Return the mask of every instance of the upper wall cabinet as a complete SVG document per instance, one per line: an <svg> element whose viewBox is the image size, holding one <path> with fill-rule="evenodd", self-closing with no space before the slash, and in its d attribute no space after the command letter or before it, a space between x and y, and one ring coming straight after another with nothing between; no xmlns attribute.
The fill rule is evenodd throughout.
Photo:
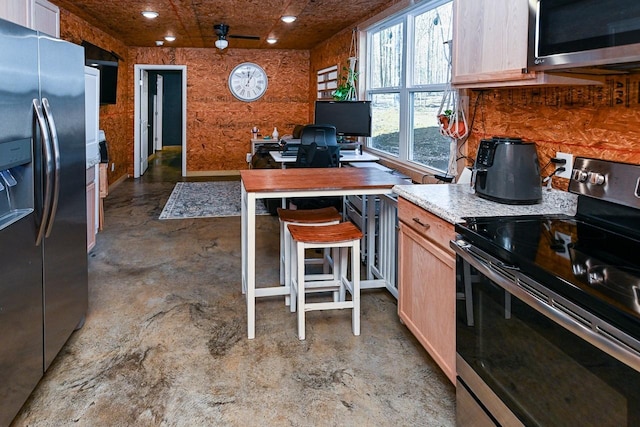
<svg viewBox="0 0 640 427"><path fill-rule="evenodd" d="M452 61L452 84L459 88L481 88L549 84L593 84L598 82L568 76L538 72L526 72L528 40L528 0L454 0L453 42Z"/></svg>
<svg viewBox="0 0 640 427"><path fill-rule="evenodd" d="M0 18L2 18L32 29L41 31L49 35L59 38L60 34L60 12L58 7L46 0L2 0L0 3Z"/></svg>

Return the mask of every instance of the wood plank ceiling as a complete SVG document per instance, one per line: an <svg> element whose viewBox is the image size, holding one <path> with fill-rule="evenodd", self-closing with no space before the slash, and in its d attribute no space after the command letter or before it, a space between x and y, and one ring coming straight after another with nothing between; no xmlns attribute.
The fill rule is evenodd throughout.
<svg viewBox="0 0 640 427"><path fill-rule="evenodd" d="M151 47L168 35L176 36L176 41L164 43L164 47L213 47L217 37L212 26L224 23L230 26L229 35L259 36L261 40L249 40L228 38L230 48L310 49L343 29L351 26L395 1L387 0L130 0L122 1L100 0L50 0L54 3L121 41L128 46ZM157 19L147 20L140 13L147 10L159 12ZM280 20L282 15L297 15L297 20L289 25ZM265 42L268 37L275 37L279 41L272 45Z"/></svg>

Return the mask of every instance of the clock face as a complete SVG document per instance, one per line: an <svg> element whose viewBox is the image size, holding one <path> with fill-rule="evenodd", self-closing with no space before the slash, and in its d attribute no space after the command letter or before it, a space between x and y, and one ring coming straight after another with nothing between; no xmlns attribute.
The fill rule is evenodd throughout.
<svg viewBox="0 0 640 427"><path fill-rule="evenodd" d="M238 65L232 71L229 77L229 89L234 96L240 100L245 101L253 101L259 99L266 92L268 81L265 71L259 66L253 63L246 62Z"/></svg>

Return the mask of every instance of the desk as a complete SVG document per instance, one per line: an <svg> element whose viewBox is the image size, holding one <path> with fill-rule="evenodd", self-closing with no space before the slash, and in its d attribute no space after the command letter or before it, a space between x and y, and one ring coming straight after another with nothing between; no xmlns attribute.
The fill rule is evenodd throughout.
<svg viewBox="0 0 640 427"><path fill-rule="evenodd" d="M340 150L340 163L363 162L374 162L379 160L379 157L369 153L365 152L361 154L356 154L354 150ZM285 168L287 163L295 163L297 157L291 156L282 156L281 151L270 151L269 154L276 162L281 163L283 169Z"/></svg>
<svg viewBox="0 0 640 427"><path fill-rule="evenodd" d="M249 340L255 338L255 307L256 297L286 295L290 293L289 287L279 285L256 288L256 242L255 238L256 216L256 199L277 198L335 196L357 195L370 196L392 194L392 186L406 184L406 180L387 172L371 168L332 168L328 174L326 169L300 168L290 169L257 169L240 171L241 176L242 202L241 228L242 274L242 291L246 294L247 308L247 331ZM380 224L388 224L379 228L380 247L389 246L387 239L396 239L395 218L390 218L389 208L380 213ZM363 280L361 285L363 289L377 287L394 288L390 280L394 280L391 273L387 278L383 277L373 278L371 272L376 270L368 260L367 280ZM380 255L382 264L394 264L389 258L392 254ZM375 221L370 221L367 233L375 235Z"/></svg>

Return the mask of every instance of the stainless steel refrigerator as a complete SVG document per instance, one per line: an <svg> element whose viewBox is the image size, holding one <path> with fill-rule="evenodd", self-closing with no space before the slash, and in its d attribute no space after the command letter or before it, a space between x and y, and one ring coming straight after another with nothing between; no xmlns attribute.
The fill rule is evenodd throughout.
<svg viewBox="0 0 640 427"><path fill-rule="evenodd" d="M79 46L50 37L0 19L0 426L8 425L12 420L73 331L84 322L88 298L87 282L84 99L84 51Z"/></svg>

